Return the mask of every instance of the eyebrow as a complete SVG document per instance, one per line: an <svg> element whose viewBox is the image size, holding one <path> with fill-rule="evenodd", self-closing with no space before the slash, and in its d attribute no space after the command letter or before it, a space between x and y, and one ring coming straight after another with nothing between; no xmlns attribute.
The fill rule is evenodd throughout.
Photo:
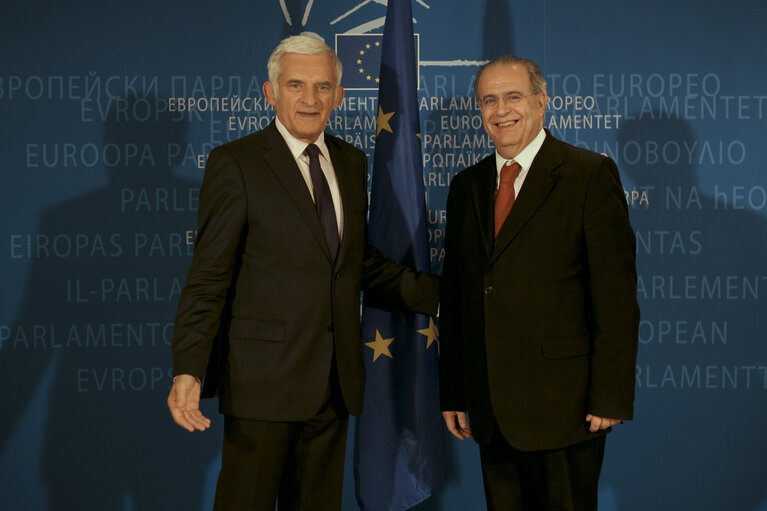
<svg viewBox="0 0 767 511"><path fill-rule="evenodd" d="M288 79L286 83L287 84L302 84L300 85L306 84L306 82L302 80L298 79ZM319 81L321 82L316 82L311 85L316 86L324 85L331 86L332 86L332 82L330 81Z"/></svg>
<svg viewBox="0 0 767 511"><path fill-rule="evenodd" d="M512 91L507 91L500 94L502 96L504 96L510 94L518 94L522 95L523 93L522 91L516 90L510 90ZM486 94L481 97L482 99L490 97L497 97L497 95L495 94Z"/></svg>

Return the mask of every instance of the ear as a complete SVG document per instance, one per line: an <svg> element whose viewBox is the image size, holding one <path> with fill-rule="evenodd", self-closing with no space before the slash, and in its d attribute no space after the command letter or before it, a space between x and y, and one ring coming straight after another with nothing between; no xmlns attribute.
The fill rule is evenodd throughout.
<svg viewBox="0 0 767 511"><path fill-rule="evenodd" d="M272 106L276 106L276 101L275 86L270 82L268 81L263 84L262 88L264 95L267 100Z"/></svg>
<svg viewBox="0 0 767 511"><path fill-rule="evenodd" d="M542 118L543 118L548 100L546 93L540 93L537 98L538 104L539 113Z"/></svg>
<svg viewBox="0 0 767 511"><path fill-rule="evenodd" d="M337 88L337 93L333 108L334 109L336 109L341 103L344 97L345 93L344 89L340 84Z"/></svg>

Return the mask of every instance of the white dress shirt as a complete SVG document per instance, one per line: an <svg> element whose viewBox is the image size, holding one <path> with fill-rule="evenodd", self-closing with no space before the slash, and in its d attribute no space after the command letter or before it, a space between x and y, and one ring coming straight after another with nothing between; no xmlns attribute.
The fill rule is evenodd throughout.
<svg viewBox="0 0 767 511"><path fill-rule="evenodd" d="M328 183L336 215L340 241L343 233L343 210L339 186L333 166L330 158L329 151L325 142L323 131L314 143L320 149L320 165L324 175ZM290 151L296 162L306 183L313 200L314 200L314 191L309 166L309 157L305 152L306 148L309 144L298 139L289 133L287 129L280 121L278 117L275 117L275 123L278 130L286 142Z"/></svg>
<svg viewBox="0 0 767 511"><path fill-rule="evenodd" d="M512 160L507 160L499 155L496 150L496 164L497 172L495 189L497 193L499 187L501 170L507 161L514 161L520 164L521 170L514 183L515 195L517 198L534 159L541 147L545 139L545 130L541 129L537 136Z"/></svg>

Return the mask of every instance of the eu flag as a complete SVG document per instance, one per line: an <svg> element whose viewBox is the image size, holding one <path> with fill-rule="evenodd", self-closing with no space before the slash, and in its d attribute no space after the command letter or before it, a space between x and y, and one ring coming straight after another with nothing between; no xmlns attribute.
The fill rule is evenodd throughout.
<svg viewBox="0 0 767 511"><path fill-rule="evenodd" d="M367 377L363 412L356 420L355 453L355 479L358 504L363 511L395 511L408 509L429 497L445 480L444 429L439 408L437 334L433 319L420 315L386 312L365 296L362 327ZM372 179L368 242L396 261L419 270L430 270L417 93L417 72L410 0L389 0L382 43L376 144Z"/></svg>
<svg viewBox="0 0 767 511"><path fill-rule="evenodd" d="M381 34L336 34L336 52L343 65L342 86L348 90L376 90L379 86L379 71L381 59L382 38Z"/></svg>

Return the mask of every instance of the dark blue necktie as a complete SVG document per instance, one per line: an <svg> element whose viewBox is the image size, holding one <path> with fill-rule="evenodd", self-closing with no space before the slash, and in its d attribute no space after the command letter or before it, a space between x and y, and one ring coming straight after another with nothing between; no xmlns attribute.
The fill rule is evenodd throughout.
<svg viewBox="0 0 767 511"><path fill-rule="evenodd" d="M331 256L331 258L335 261L338 251L340 245L339 241L338 226L333 202L328 183L321 169L319 158L320 150L315 144L309 144L305 151L309 157L309 164L310 174L314 190L315 205Z"/></svg>

